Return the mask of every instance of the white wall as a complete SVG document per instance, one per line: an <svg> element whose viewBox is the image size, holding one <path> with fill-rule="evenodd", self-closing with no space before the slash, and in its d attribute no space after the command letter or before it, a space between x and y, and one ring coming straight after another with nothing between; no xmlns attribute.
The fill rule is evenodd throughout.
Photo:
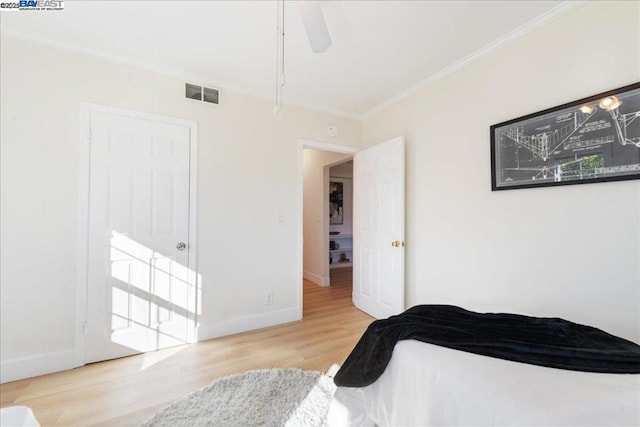
<svg viewBox="0 0 640 427"><path fill-rule="evenodd" d="M338 124L341 136L330 139L333 145L361 144L361 122L285 105L281 120L272 115L272 101L222 90L220 107L184 99L184 81L140 69L3 36L1 47L1 195L1 290L0 355L3 381L26 375L70 367L73 347L76 281L76 248L79 172L79 115L81 101L194 120L198 122L198 264L203 287L201 339L295 319L299 312L298 241L297 160L299 138L325 142L327 125ZM274 305L265 306L266 291L274 292ZM284 216L285 224L279 225L279 216ZM198 82L214 86L216 82Z"/></svg>
<svg viewBox="0 0 640 427"><path fill-rule="evenodd" d="M351 157L353 155L310 149L305 149L303 155L304 178L303 231L304 240L303 251L303 277L322 286L329 286L328 249L328 235L329 231L327 182L329 165Z"/></svg>
<svg viewBox="0 0 640 427"><path fill-rule="evenodd" d="M490 192L489 125L640 81L640 2L591 2L452 74L433 82L418 92L367 118L362 129L365 147L404 134L407 142L407 199L406 306L422 303L448 303L479 310L512 311L544 316L557 316L596 326L639 343L640 339L640 181L634 181Z"/></svg>

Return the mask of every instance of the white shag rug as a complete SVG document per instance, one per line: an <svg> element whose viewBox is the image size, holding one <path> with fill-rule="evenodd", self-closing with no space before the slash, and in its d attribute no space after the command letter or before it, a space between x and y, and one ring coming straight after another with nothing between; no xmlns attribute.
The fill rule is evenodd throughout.
<svg viewBox="0 0 640 427"><path fill-rule="evenodd" d="M298 369L269 369L265 370L255 370L218 379L209 386L199 390L175 402L168 407L160 411L141 426L145 427L214 426L234 427L261 426L285 426L296 427L301 426L318 427L327 425L326 417L335 388L332 378L316 371L305 371Z"/></svg>

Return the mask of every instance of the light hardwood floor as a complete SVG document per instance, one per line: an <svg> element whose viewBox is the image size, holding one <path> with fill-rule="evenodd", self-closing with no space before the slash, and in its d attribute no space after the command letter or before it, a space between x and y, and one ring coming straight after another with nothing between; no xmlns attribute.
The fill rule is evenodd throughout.
<svg viewBox="0 0 640 427"><path fill-rule="evenodd" d="M343 281L333 286L323 288L305 280L303 317L302 321L145 354L89 365L68 371L37 377L0 385L0 406L25 405L31 407L42 426L85 426L89 425L120 426L137 425L174 400L207 385L217 378L251 369L279 367L296 367L308 370L328 371L333 365L342 363L373 318L356 309L351 302L352 283Z"/></svg>

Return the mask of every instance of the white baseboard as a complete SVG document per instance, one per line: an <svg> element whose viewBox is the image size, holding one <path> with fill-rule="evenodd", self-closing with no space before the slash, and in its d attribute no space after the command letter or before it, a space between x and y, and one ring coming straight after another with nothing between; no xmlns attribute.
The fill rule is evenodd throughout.
<svg viewBox="0 0 640 427"><path fill-rule="evenodd" d="M71 350L45 354L19 359L8 360L0 362L0 383L4 383L71 369L76 367L74 360L75 352ZM197 340L201 341L267 327L289 322L300 320L300 309L296 307L278 311L243 317L213 324L201 325L197 332Z"/></svg>
<svg viewBox="0 0 640 427"><path fill-rule="evenodd" d="M220 323L199 325L197 332L197 338L198 342L211 339L234 334L267 327L289 322L300 320L300 311L298 307L289 309L238 318L225 321Z"/></svg>
<svg viewBox="0 0 640 427"><path fill-rule="evenodd" d="M319 285L325 287L330 285L330 278L328 277L323 277L304 269L303 274L303 278Z"/></svg>
<svg viewBox="0 0 640 427"><path fill-rule="evenodd" d="M68 350L59 352L43 354L20 359L9 360L0 362L0 383L4 383L37 376L71 369L75 367L74 362L74 350Z"/></svg>

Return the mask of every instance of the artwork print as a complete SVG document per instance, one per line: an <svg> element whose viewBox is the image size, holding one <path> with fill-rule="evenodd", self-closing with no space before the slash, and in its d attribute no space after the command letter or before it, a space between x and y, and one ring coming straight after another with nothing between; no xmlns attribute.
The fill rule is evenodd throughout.
<svg viewBox="0 0 640 427"><path fill-rule="evenodd" d="M491 126L492 190L498 190L633 179L640 179L640 83L628 86L506 122Z"/></svg>
<svg viewBox="0 0 640 427"><path fill-rule="evenodd" d="M335 182L331 181L329 187L330 224L343 224L343 182Z"/></svg>

